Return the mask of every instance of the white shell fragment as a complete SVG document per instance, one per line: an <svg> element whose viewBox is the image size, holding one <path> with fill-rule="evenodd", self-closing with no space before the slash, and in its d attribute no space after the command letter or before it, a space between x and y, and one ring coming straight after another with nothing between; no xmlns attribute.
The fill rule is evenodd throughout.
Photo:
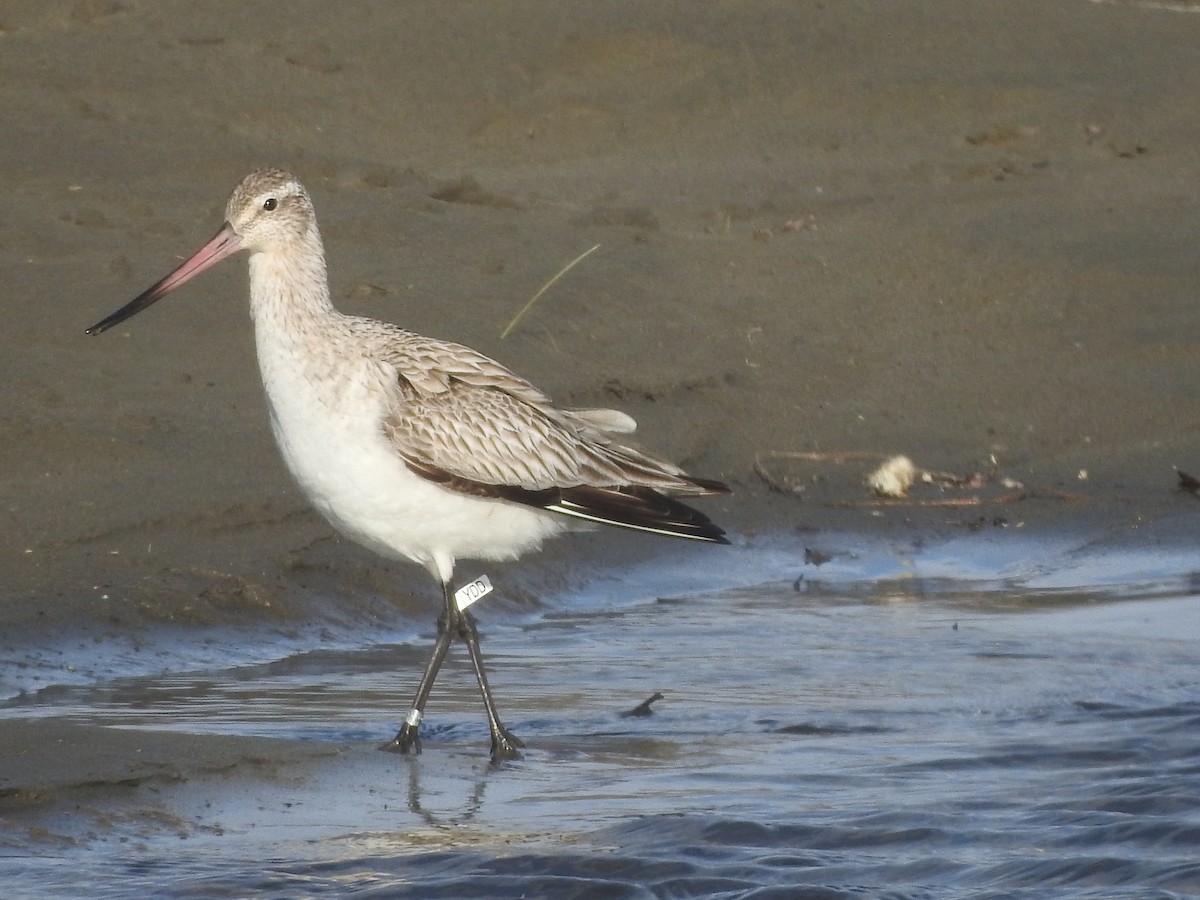
<svg viewBox="0 0 1200 900"><path fill-rule="evenodd" d="M898 498L905 497L920 471L907 456L898 455L890 458L867 477L867 483L876 494L886 497Z"/></svg>

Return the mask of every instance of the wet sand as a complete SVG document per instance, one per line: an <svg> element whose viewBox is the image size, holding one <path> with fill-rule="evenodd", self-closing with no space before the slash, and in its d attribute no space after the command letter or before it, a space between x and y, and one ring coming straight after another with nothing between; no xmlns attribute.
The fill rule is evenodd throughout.
<svg viewBox="0 0 1200 900"><path fill-rule="evenodd" d="M528 376L563 404L617 406L637 418L643 442L735 487L735 496L704 504L752 552L760 535L794 534L797 553L828 528L913 540L1006 530L1079 531L1118 541L1158 522L1164 539L1194 540L1200 506L1175 490L1174 465L1200 471L1195 390L1200 380L1200 264L1196 252L1200 17L1181 4L1097 3L1079 0L693 4L600 2L562 7L516 2L421 4L275 4L77 1L10 3L0 15L1 176L6 187L0 241L6 323L0 336L3 508L0 625L10 659L71 627L118 635L163 625L297 628L337 616L423 619L432 607L425 573L380 562L331 534L293 488L270 440L246 312L245 262L230 263L114 332L90 339L82 331L160 276L217 229L228 190L254 166L291 168L314 194L339 307L475 346ZM962 474L993 471L1025 487L981 489L981 505L875 505L861 479L869 465L772 461L770 471L806 493L777 493L754 464L769 452L907 453L924 468ZM517 607L597 572L663 551L621 534L565 539L504 576ZM504 341L499 333L546 280L594 243L602 246L549 291Z"/></svg>

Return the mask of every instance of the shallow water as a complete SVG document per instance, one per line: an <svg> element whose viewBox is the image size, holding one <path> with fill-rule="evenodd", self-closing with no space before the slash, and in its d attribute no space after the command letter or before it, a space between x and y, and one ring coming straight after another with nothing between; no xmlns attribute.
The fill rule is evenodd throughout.
<svg viewBox="0 0 1200 900"><path fill-rule="evenodd" d="M44 690L10 700L0 714L199 734L268 736L283 747L321 748L299 765L238 764L166 784L137 783L14 824L0 840L0 874L7 896L123 896L652 897L1178 897L1200 895L1200 605L1187 573L1123 584L1093 566L1090 586L1067 586L1063 567L1014 581L945 577L937 565L865 579L852 577L869 567L858 559L796 568L797 578L711 593L606 602L594 596L541 616L481 617L492 678L509 727L528 744L524 759L494 769L486 763L486 731L464 652L455 647L427 708L424 754L409 759L375 751L397 726L425 655L427 637L390 645L298 652L268 663L134 676ZM647 718L620 716L657 690L665 694Z"/></svg>

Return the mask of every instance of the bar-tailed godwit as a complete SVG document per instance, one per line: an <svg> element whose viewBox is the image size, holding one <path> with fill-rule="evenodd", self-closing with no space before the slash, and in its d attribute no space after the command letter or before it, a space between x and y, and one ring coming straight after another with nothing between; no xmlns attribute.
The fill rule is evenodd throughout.
<svg viewBox="0 0 1200 900"><path fill-rule="evenodd" d="M452 583L456 559L512 560L580 520L715 543L727 543L723 531L704 515L672 497L728 493L726 484L685 474L678 466L630 445L621 437L635 429L634 420L617 410L558 408L544 393L497 362L462 345L421 336L387 323L338 313L330 300L323 247L309 194L292 174L267 168L248 175L230 195L225 223L214 237L174 271L87 331L96 335L122 322L242 248L249 251L251 316L273 432L285 462L307 498L340 533L386 557L421 563L442 585L443 602L434 649L405 722L386 749L420 752L419 727L438 670L456 634L467 645L490 724L492 760L517 757L521 743L500 722L485 674L474 617L456 598Z"/></svg>

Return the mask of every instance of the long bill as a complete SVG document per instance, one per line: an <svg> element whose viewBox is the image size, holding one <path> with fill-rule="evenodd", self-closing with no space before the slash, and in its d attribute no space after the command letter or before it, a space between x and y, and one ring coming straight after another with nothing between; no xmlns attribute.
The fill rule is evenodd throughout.
<svg viewBox="0 0 1200 900"><path fill-rule="evenodd" d="M124 306L85 331L94 336L134 316L174 290L242 248L242 240L227 221L220 230L194 254L173 271Z"/></svg>

